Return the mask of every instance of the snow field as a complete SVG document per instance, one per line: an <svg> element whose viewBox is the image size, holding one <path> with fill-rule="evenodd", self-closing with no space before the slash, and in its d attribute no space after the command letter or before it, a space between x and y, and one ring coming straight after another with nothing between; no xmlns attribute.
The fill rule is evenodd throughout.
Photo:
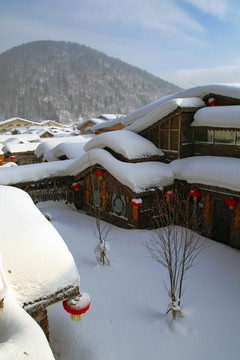
<svg viewBox="0 0 240 360"><path fill-rule="evenodd" d="M112 265L98 265L93 252L97 242L91 226L93 219L83 213L75 211L72 207L62 203L46 202L38 205L41 211L50 213L53 217L51 222L63 238L72 253L81 277L81 290L89 293L91 300L90 310L83 315L80 323L73 322L60 303L49 308L48 312L50 324L51 344L56 360L116 360L120 359L129 360L137 359L166 360L181 359L235 360L239 359L239 325L240 312L238 304L240 289L238 278L240 267L240 251L209 240L209 246L198 256L198 264L186 273L185 290L182 299L184 317L174 321L164 315L170 302L162 280L168 282L167 271L150 259L142 243L150 238L150 230L127 230L114 227L110 235L113 239L109 241L111 248L108 255Z"/></svg>

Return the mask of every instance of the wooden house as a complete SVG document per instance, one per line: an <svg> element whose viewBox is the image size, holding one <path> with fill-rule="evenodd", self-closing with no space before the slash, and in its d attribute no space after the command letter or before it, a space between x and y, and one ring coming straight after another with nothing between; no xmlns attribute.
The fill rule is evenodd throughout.
<svg viewBox="0 0 240 360"><path fill-rule="evenodd" d="M39 123L24 119L17 117L15 118L13 118L5 120L0 122L0 133L5 132L7 132L13 129L15 129L26 128L30 126L34 126L39 125Z"/></svg>

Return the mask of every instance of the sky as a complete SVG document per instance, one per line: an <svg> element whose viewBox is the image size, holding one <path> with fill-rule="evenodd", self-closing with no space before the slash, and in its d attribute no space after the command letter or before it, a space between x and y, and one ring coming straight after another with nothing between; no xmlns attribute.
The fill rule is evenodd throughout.
<svg viewBox="0 0 240 360"><path fill-rule="evenodd" d="M233 83L240 82L240 49L239 45L240 31L240 0L123 0L119 1L107 0L43 0L39 1L27 0L0 0L0 53L22 44L38 40L51 40L68 41L83 44L145 70L183 88L188 88L213 83Z"/></svg>

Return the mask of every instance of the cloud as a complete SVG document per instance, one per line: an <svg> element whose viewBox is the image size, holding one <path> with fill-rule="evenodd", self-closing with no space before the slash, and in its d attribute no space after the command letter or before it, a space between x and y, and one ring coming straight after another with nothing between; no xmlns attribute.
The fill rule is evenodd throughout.
<svg viewBox="0 0 240 360"><path fill-rule="evenodd" d="M229 1L227 5L227 3L226 0L183 0L195 6L202 11L218 17L221 18L223 18L226 14L228 9Z"/></svg>
<svg viewBox="0 0 240 360"><path fill-rule="evenodd" d="M223 66L212 68L185 69L175 71L171 72L164 72L156 74L161 78L168 81L173 83L185 89L195 86L201 86L206 84L217 83L239 83L240 75L240 65L233 65L229 66Z"/></svg>

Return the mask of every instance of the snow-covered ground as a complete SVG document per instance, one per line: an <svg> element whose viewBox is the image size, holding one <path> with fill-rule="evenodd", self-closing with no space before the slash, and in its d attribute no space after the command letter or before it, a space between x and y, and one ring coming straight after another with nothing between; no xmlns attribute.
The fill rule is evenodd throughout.
<svg viewBox="0 0 240 360"><path fill-rule="evenodd" d="M97 242L92 229L93 219L83 213L74 210L71 206L60 203L48 202L37 205L41 211L52 215L51 222L63 238L73 255L81 277L81 290L90 293L91 305L89 311L83 315L80 323L73 322L60 303L49 308L50 334L51 344L56 360L147 360L189 360L238 360L240 356L239 342L240 322L240 309L239 305L240 293L239 277L240 269L240 252L227 246L209 240L209 246L198 256L198 264L186 274L185 289L182 300L183 311L185 316L175 321L165 315L169 301L162 279L168 281L166 270L150 259L142 243L150 238L152 232L145 230L127 230L113 227L110 242L111 248L108 254L111 264L103 266L97 264L94 254L94 248Z"/></svg>

